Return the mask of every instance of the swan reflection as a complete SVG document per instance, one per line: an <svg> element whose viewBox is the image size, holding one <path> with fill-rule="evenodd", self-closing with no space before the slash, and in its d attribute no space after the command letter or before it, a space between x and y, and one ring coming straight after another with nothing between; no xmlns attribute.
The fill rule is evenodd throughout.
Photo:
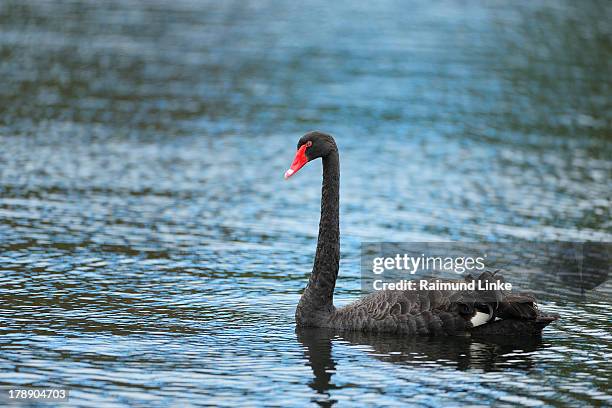
<svg viewBox="0 0 612 408"><path fill-rule="evenodd" d="M440 369L453 369L461 371L475 369L487 372L504 370L509 368L527 371L535 367L535 362L531 359L532 352L545 347L540 336L529 338L497 337L478 338L462 337L422 337L416 336L404 337L358 332L340 332L332 329L318 328L296 328L297 338L304 348L308 366L312 369L313 377L308 386L317 393L313 401L321 406L332 406L337 402L330 391L343 387L334 383L333 378L338 363L333 356L334 344L348 344L352 346L361 346L356 353L361 353L365 345L369 355L383 362L406 366L407 370L428 363L438 365ZM521 355L517 356L518 349Z"/></svg>

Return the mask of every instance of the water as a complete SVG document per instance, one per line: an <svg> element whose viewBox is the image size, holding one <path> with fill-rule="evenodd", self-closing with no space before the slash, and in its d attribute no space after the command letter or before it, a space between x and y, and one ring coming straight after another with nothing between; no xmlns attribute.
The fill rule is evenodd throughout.
<svg viewBox="0 0 612 408"><path fill-rule="evenodd" d="M0 9L0 386L69 386L72 406L185 406L277 403L284 406L385 404L429 406L479 404L592 406L610 404L612 290L608 279L592 291L551 279L545 291L535 286L544 309L561 315L540 340L504 343L482 340L412 339L294 330L293 313L312 264L319 216L320 163L311 163L287 183L282 179L301 133L316 128L336 134L341 156L342 262L335 303L345 304L360 296L359 252L362 241L612 241L610 112L611 8L609 2L543 2L506 5L494 2L314 2L308 6L290 2L110 1L106 2L3 0Z"/></svg>

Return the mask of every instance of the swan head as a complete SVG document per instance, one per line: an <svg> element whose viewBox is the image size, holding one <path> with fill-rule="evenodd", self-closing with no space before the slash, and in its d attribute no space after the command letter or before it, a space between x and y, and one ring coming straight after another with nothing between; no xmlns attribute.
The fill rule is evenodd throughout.
<svg viewBox="0 0 612 408"><path fill-rule="evenodd" d="M290 167L285 173L284 178L287 179L296 173L308 162L318 158L322 158L337 150L337 147L334 139L331 135L317 131L311 131L302 136L299 140L297 146L297 151Z"/></svg>

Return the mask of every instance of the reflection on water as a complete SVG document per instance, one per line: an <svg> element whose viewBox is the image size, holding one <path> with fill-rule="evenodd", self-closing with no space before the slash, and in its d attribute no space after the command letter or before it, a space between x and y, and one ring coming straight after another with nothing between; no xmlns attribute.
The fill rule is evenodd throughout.
<svg viewBox="0 0 612 408"><path fill-rule="evenodd" d="M452 1L311 2L307 8L288 1L152 1L8 0L0 1L0 385L70 386L72 406L161 406L262 404L273 399L283 407L308 404L463 405L507 404L580 406L610 404L610 279L602 273L610 255L579 274L509 271L523 289L537 291L544 310L561 315L537 344L503 344L490 340L385 339L343 334L311 338L295 332L293 313L313 260L319 212L320 164L308 165L289 183L281 179L301 134L316 127L336 135L342 158L341 200L342 260L336 302L343 305L360 295L359 245L365 241L612 242L610 179L612 162L609 62L612 55L610 1L560 1L503 3Z"/></svg>
<svg viewBox="0 0 612 408"><path fill-rule="evenodd" d="M491 372L503 373L504 369L523 370L527 373L536 367L532 357L539 351L543 351L551 345L544 345L540 337L523 339L500 337L477 339L463 338L433 338L425 337L403 338L392 336L354 332L334 332L333 330L296 328L297 339L304 347L309 366L312 370L313 378L309 385L316 393L312 400L323 406L331 406L338 401L333 398L330 391L348 386L334 383L333 378L338 368L333 356L334 343L348 346L381 361L404 366L406 371L415 376L422 374L423 368L433 369L443 376L455 370L461 371L474 370L476 378ZM446 385L441 388L431 390L432 395L454 386ZM403 384L406 388L414 387L415 394L419 392L415 385L408 382ZM497 384L503 387L508 387L502 375L503 384ZM458 373L452 377L461 378L462 374ZM437 402L452 403L451 399ZM420 394L417 399L426 397ZM378 386L375 380L372 386Z"/></svg>

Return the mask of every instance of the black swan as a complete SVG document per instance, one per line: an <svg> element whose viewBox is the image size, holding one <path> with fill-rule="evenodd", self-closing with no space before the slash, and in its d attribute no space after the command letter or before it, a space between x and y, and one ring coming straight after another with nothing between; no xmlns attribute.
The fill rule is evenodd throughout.
<svg viewBox="0 0 612 408"><path fill-rule="evenodd" d="M540 313L533 297L527 294L515 294L494 290L477 294L465 291L437 290L376 291L347 306L337 309L333 306L333 295L339 268L340 251L339 236L339 155L335 141L331 135L314 131L306 134L299 140L294 160L285 174L285 179L289 178L310 161L321 157L323 164L323 174L320 223L314 265L307 285L296 309L296 324L300 327L319 327L343 330L388 333L396 333L404 335L520 335L524 336L539 335L542 329L558 317ZM478 277L465 276L465 280L477 280L491 282L504 282L502 277L489 272L484 272Z"/></svg>

